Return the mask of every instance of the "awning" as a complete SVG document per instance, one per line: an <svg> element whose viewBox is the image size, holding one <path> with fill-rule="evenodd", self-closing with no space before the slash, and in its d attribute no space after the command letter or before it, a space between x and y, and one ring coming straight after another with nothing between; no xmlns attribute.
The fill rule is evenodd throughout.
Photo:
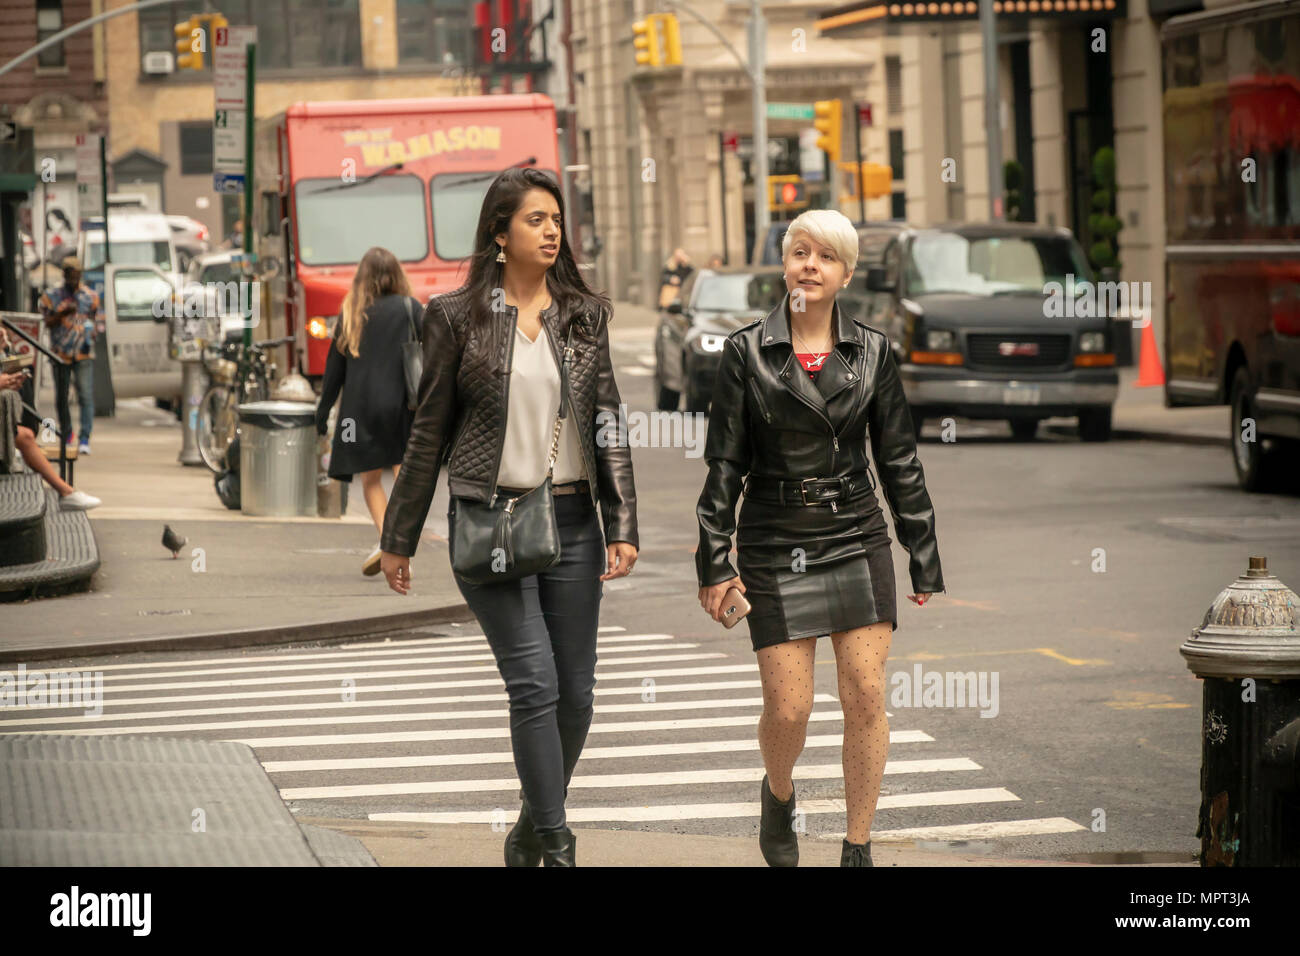
<svg viewBox="0 0 1300 956"><path fill-rule="evenodd" d="M0 173L0 192L17 192L26 193L36 189L40 179L35 173Z"/></svg>
<svg viewBox="0 0 1300 956"><path fill-rule="evenodd" d="M1228 81L1230 110L1229 131L1232 150L1239 155L1272 153L1287 148L1300 151L1300 80L1288 74L1277 74L1235 78Z"/></svg>
<svg viewBox="0 0 1300 956"><path fill-rule="evenodd" d="M974 0L946 0L942 2L897 2L893 0L867 0L826 9L814 25L823 33L881 22L896 24L910 22L969 21L978 19L979 3ZM994 13L1000 17L1075 20L1119 19L1127 16L1127 0L994 0Z"/></svg>

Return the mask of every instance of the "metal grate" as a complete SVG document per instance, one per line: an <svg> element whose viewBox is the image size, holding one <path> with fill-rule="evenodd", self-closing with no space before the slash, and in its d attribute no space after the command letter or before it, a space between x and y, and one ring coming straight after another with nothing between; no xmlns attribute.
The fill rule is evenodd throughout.
<svg viewBox="0 0 1300 956"><path fill-rule="evenodd" d="M1055 368L1066 364L1070 357L1070 336L1066 334L1026 334L1022 333L992 334L981 333L967 335L967 363L970 367L1001 370ZM1003 354L1006 343L1014 345L1037 345L1037 354Z"/></svg>

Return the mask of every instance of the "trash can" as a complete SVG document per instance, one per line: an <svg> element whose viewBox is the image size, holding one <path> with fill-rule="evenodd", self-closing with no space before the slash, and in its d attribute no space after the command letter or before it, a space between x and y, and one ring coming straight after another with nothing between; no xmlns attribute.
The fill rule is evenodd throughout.
<svg viewBox="0 0 1300 956"><path fill-rule="evenodd" d="M264 401L239 405L241 509L245 514L267 516L315 516L317 512L315 406L302 402Z"/></svg>

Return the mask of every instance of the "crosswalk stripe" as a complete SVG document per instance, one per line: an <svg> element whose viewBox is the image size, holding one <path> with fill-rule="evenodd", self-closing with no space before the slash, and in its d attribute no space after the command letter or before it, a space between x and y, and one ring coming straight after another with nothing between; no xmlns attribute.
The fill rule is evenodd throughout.
<svg viewBox="0 0 1300 956"><path fill-rule="evenodd" d="M567 823L617 822L630 823L735 818L761 818L761 803L717 803L614 807L565 807ZM1019 802L1019 798L1003 788L983 788L880 796L877 810L916 807L969 805L1001 802ZM499 824L505 815L500 807L490 811L380 812L368 814L368 820L434 824ZM808 815L846 812L845 800L809 800L797 802L798 809ZM873 843L881 836L881 831L872 830ZM509 816L504 820L508 825L515 817ZM511 814L518 814L512 805Z"/></svg>
<svg viewBox="0 0 1300 956"><path fill-rule="evenodd" d="M446 710L391 714L338 715L281 719L199 722L126 727L102 726L105 717L78 719L94 724L93 728L41 731L55 735L104 735L150 733L176 733L205 730L233 730L272 727L347 725L433 721L492 719L509 720L509 709L482 709L478 710ZM601 713L650 713L660 711L723 709L763 706L763 698L757 697L619 704L602 705ZM815 694L814 702L836 702L836 698L828 694ZM0 736L34 732L30 729L0 731Z"/></svg>
<svg viewBox="0 0 1300 956"><path fill-rule="evenodd" d="M405 731L378 733L305 735L261 738L254 737L235 739L259 751L279 747L340 746L481 739L504 739L511 735L507 726L434 731ZM758 715L694 718L675 720L618 722L608 723L597 720L589 730L589 734L666 732L679 730L745 726L757 729ZM840 711L815 711L810 716L810 722L843 721Z"/></svg>
<svg viewBox="0 0 1300 956"><path fill-rule="evenodd" d="M872 842L901 842L923 840L975 840L1068 833L1089 829L1065 817L1044 818L905 828L881 831L873 830L871 836ZM828 833L819 835L820 840L843 840L845 833Z"/></svg>
<svg viewBox="0 0 1300 956"><path fill-rule="evenodd" d="M291 661L408 654L421 647L432 651L442 647L468 647L487 643L483 634L456 634L429 638L403 639L337 644L313 652L199 659L186 661L171 660L114 664L103 664L96 661L74 666L66 666L62 669L111 673L137 671L148 672L165 668L209 666L231 664L277 663ZM598 648L608 645L631 642L672 642L675 635L659 633L597 637ZM600 632L626 630L621 627L599 627Z"/></svg>
<svg viewBox="0 0 1300 956"><path fill-rule="evenodd" d="M248 686L335 681L345 677L355 677L359 679L371 679L413 676L429 676L471 673L498 673L497 665L492 664L456 667L391 670L366 672L313 675L291 675L261 678L247 678L206 681L188 681L128 686L103 689L106 694L114 691L175 690L194 688ZM603 668L644 663L676 662L725 658L726 654L716 653L662 654L614 660L597 664L598 676ZM635 675L639 678L651 675L647 672ZM757 669L756 663L751 669Z"/></svg>
<svg viewBox="0 0 1300 956"><path fill-rule="evenodd" d="M513 762L513 754L509 750L477 753L355 758L262 761L262 766L267 773L390 769L437 766L455 766ZM718 740L683 743L592 747L585 747L580 758L584 763L589 760L753 751L760 749L757 737L738 740ZM842 734L812 735L805 740L804 750L842 746ZM921 731L890 731L890 744L933 742L933 738Z"/></svg>
<svg viewBox="0 0 1300 956"><path fill-rule="evenodd" d="M402 794L467 793L519 790L518 778L430 781L290 788L280 788L280 794L283 800L332 799ZM568 790L583 789L639 788L725 783L760 782L766 772L763 767L752 768L722 769L573 776ZM887 761L884 770L885 775L980 770L980 766L967 758ZM840 778L843 774L842 763L820 765L796 766L793 776L796 780Z"/></svg>
<svg viewBox="0 0 1300 956"><path fill-rule="evenodd" d="M110 702L114 714L121 707L193 702L291 698L318 696L339 697L341 688L335 685L329 687L192 695L115 699ZM377 685L359 684L355 689L358 694L374 695L383 693L479 687L494 687L499 691L491 695L467 695L464 699L500 699L505 692L504 683L498 678L402 683ZM655 684L655 692L761 687L761 681L727 681L677 685ZM757 669L754 664L738 667L679 668L668 671L652 671L643 673L653 676L670 673L675 676L696 675ZM24 713L42 711L70 710L85 711L85 705L71 706L65 704L23 704L5 708L6 712ZM641 694L647 689L639 684L623 687L598 686L595 695ZM387 706L382 701L375 700L349 705L342 705L332 701L317 705L323 707L346 706ZM602 681L606 682L635 676L603 674ZM17 721L0 721L0 727L7 723L31 723L31 719L24 718ZM442 698L436 696L421 699L422 705ZM216 712L236 712L240 708L228 708ZM636 672L635 679L642 680L643 672ZM294 704L285 707L268 709L294 709Z"/></svg>
<svg viewBox="0 0 1300 956"><path fill-rule="evenodd" d="M380 666L390 667L408 665L478 661L494 661L495 657L487 647L486 652L463 653L484 643L454 648L455 653L431 652L431 656L422 656L382 660L371 663L364 660L355 661L332 659L321 659L306 663L301 663L213 668L201 670L180 671L134 674L113 674L106 677L104 683L114 689L121 687L123 681L180 677L184 678L224 674L257 673L275 673L335 669L355 669ZM600 649L600 655L623 654L649 651L654 652L666 649L660 645L650 643L622 645ZM62 682L60 678L44 677L27 681L28 690L57 686ZM675 643L669 650L699 648L698 643Z"/></svg>
<svg viewBox="0 0 1300 956"><path fill-rule="evenodd" d="M419 697L366 699L359 698L350 702L334 701L290 704L286 703L159 710L125 711L120 709L128 705L145 706L159 702L155 697L113 701L113 706L99 716L37 716L0 720L0 726L39 723L41 727L63 725L88 721L101 722L107 718L115 720L135 720L239 714L317 711L440 705L501 701L505 688L498 683L497 692L484 694L438 695ZM718 690L751 689L761 687L760 680L654 684L654 695ZM639 686L596 688L594 692L597 696L638 696L645 693L646 688ZM45 705L25 705L6 709L25 714L52 709ZM366 687L366 694L371 696L377 689ZM339 697L339 689L330 689L328 693ZM72 709L63 704L60 709L84 710L84 706ZM409 689L403 685L392 685L397 690ZM191 698L181 697L168 700L187 701Z"/></svg>

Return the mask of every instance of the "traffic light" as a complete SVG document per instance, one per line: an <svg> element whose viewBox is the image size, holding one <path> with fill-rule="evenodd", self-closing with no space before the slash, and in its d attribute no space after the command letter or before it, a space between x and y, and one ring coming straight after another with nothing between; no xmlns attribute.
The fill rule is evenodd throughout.
<svg viewBox="0 0 1300 956"><path fill-rule="evenodd" d="M178 54L176 64L178 69L191 69L199 71L204 70L204 54L215 29L229 26L228 20L221 13L205 13L195 15L185 22L176 24L173 30L177 38L175 46ZM195 49L195 39L199 48Z"/></svg>
<svg viewBox="0 0 1300 956"><path fill-rule="evenodd" d="M772 209L781 208L785 209L806 206L808 201L807 196L807 187L803 180L797 175L770 175L768 178L769 204Z"/></svg>
<svg viewBox="0 0 1300 956"><path fill-rule="evenodd" d="M636 51L636 61L637 65L660 66L662 61L658 27L659 14L650 14L643 20L633 23L634 47Z"/></svg>
<svg viewBox="0 0 1300 956"><path fill-rule="evenodd" d="M832 161L838 161L841 154L842 105L839 99L818 101L814 102L814 126L820 134L815 145L826 152Z"/></svg>
<svg viewBox="0 0 1300 956"><path fill-rule="evenodd" d="M664 46L664 65L677 66L682 65L682 56L679 23L676 15L669 13L655 15L659 18Z"/></svg>
<svg viewBox="0 0 1300 956"><path fill-rule="evenodd" d="M866 198L878 198L892 194L893 171L890 166L872 163L862 163L862 191Z"/></svg>
<svg viewBox="0 0 1300 956"><path fill-rule="evenodd" d="M175 25L174 32L177 38L175 46L177 52L176 65L178 69L203 70L206 45L203 39L200 16L192 16L189 20ZM195 49L195 39L199 40L198 49Z"/></svg>

